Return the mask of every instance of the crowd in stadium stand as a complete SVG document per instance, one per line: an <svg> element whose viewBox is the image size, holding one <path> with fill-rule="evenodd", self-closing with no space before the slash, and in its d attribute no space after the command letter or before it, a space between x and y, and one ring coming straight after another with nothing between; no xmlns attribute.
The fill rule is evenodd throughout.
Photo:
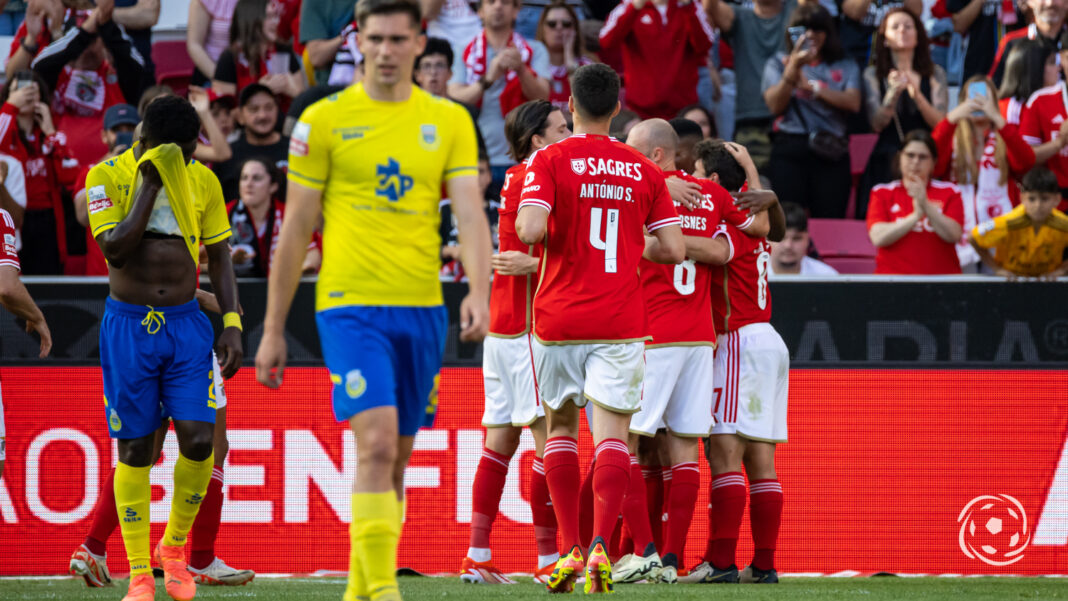
<svg viewBox="0 0 1068 601"><path fill-rule="evenodd" d="M786 208L792 234L775 251L775 272L826 275L837 273L945 274L1005 272L1006 258L983 253L973 240L997 218L1042 227L1021 209L1020 181L1035 168L1049 168L1063 194L1068 188L1068 101L1063 72L1068 72L1067 0L550 0L421 0L429 38L414 75L420 87L468 106L478 127L487 214L495 224L496 198L511 160L503 133L506 114L527 100L544 98L567 111L570 72L589 62L605 62L623 75L624 87L613 133L622 139L642 118L669 118L681 137L730 139L744 145ZM203 120L203 133L195 156L218 174L234 224L233 250L241 275L266 275L285 201L288 134L304 107L361 79L353 0L190 0L185 46L187 73L158 73L153 60L152 28L160 16L160 0L1 0L0 35L12 36L0 98L0 203L18 224L24 275L104 275L108 267L86 231L85 171L134 145L137 121L150 99L170 93L188 97ZM442 281L464 279L447 197L442 199ZM1059 233L1060 212L1052 212L1046 228ZM314 273L318 262L314 252L306 270Z"/></svg>

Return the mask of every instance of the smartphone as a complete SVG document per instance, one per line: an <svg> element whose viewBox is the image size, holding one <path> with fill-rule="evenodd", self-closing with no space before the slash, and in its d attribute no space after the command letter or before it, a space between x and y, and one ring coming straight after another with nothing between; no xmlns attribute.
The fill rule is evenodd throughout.
<svg viewBox="0 0 1068 601"><path fill-rule="evenodd" d="M124 131L116 134L116 138L114 147L120 147L124 146L127 148L131 147L133 143L133 131Z"/></svg>
<svg viewBox="0 0 1068 601"><path fill-rule="evenodd" d="M967 89L967 97L969 100L973 98L982 98L984 99L988 97L989 91L987 84L983 80L970 83ZM980 117L984 116L984 112L980 111L974 111L972 114L973 117Z"/></svg>
<svg viewBox="0 0 1068 601"><path fill-rule="evenodd" d="M21 89L30 85L34 83L31 75L27 73L24 73L17 76L15 80L15 90Z"/></svg>
<svg viewBox="0 0 1068 601"><path fill-rule="evenodd" d="M791 42L791 44L795 46L800 38L805 34L806 28L803 26L792 26L787 29Z"/></svg>

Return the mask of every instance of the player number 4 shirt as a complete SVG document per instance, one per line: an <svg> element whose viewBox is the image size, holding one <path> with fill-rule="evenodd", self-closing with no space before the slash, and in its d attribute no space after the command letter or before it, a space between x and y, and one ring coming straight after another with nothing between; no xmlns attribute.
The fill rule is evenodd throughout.
<svg viewBox="0 0 1068 601"><path fill-rule="evenodd" d="M648 331L638 268L644 248L644 228L651 232L680 222L659 169L637 151L607 136L575 135L538 151L529 159L519 209L549 211L547 234L538 287L534 299L534 333L541 342L573 343L626 342L645 340Z"/></svg>
<svg viewBox="0 0 1068 601"><path fill-rule="evenodd" d="M646 346L706 345L715 346L716 336L711 304L712 266L688 259L676 265L663 265L642 259L640 267L643 291L652 340ZM701 206L691 210L676 204L684 236L712 238L722 220L738 227L746 227L752 220L748 214L737 209L730 194L713 181L697 179L680 171L664 172L665 177L675 176L701 186L702 200Z"/></svg>

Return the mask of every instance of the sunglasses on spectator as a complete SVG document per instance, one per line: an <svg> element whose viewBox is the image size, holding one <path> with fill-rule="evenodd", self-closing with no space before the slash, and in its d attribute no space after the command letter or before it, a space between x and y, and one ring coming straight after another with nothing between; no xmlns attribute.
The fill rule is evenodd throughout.
<svg viewBox="0 0 1068 601"><path fill-rule="evenodd" d="M424 62L420 64L419 69L420 71L427 72L446 71L450 66L444 63Z"/></svg>
<svg viewBox="0 0 1068 601"><path fill-rule="evenodd" d="M545 25L549 28L553 29L562 28L570 28L574 25L572 21L568 20L546 20Z"/></svg>

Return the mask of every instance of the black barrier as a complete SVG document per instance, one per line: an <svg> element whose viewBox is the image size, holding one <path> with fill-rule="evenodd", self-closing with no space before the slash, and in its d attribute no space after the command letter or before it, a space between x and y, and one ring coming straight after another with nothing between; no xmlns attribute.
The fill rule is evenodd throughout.
<svg viewBox="0 0 1068 601"><path fill-rule="evenodd" d="M1006 282L994 279L966 278L927 280L866 277L834 281L782 280L772 281L773 323L789 347L794 367L871 367L1068 368L1068 285L1063 282ZM45 314L54 338L53 358L44 361L72 365L91 365L97 363L99 324L108 290L104 280L84 278L56 279L26 278L27 286ZM314 320L314 283L302 282L286 324L290 365L315 365L321 362L317 330ZM459 342L458 309L467 288L461 284L443 285L450 321L444 364L451 366L481 366L481 346ZM245 363L250 365L261 336L267 288L264 280L242 280L239 286L244 318ZM0 316L0 360L5 365L38 365L36 340L24 332L15 318L4 311ZM217 328L221 323L219 316L211 316Z"/></svg>

